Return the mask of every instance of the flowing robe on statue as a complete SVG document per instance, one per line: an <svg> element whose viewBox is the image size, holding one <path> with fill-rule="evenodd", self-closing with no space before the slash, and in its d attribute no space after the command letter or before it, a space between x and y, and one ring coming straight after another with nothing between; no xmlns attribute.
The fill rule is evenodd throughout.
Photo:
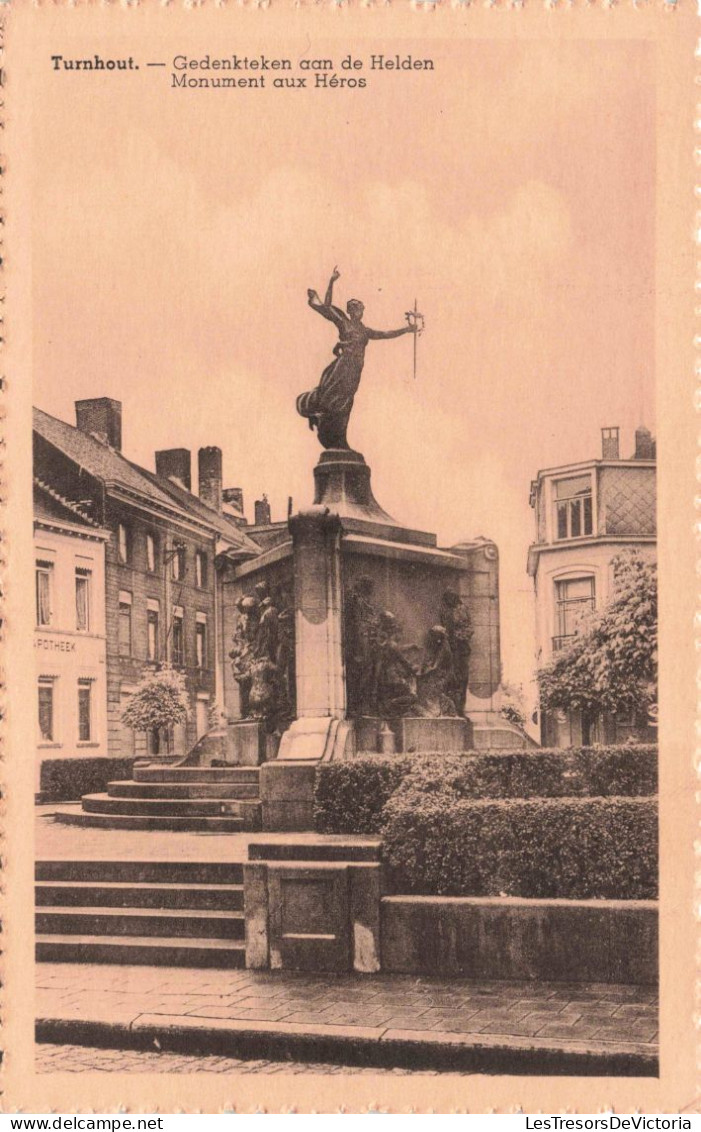
<svg viewBox="0 0 701 1132"><path fill-rule="evenodd" d="M346 431L356 392L360 382L367 342L377 334L365 326L360 320L353 320L337 307L320 302L310 301L312 307L336 325L339 331L339 340L334 349L335 359L324 369L318 386L298 396L296 404L298 413L305 418L316 418L319 440L324 448L348 448Z"/></svg>

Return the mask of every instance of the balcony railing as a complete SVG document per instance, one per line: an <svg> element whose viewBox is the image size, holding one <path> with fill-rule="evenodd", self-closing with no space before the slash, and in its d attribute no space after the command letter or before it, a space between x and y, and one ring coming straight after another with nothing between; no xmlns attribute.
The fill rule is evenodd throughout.
<svg viewBox="0 0 701 1132"><path fill-rule="evenodd" d="M576 634L571 634L567 635L563 635L552 637L552 651L557 652L562 650L567 647L569 643L573 640Z"/></svg>

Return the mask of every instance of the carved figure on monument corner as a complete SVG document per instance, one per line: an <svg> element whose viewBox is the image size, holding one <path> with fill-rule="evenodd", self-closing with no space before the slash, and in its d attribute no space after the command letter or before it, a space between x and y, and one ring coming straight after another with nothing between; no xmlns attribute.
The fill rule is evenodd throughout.
<svg viewBox="0 0 701 1132"><path fill-rule="evenodd" d="M348 301L345 312L333 305L333 287L340 274L334 267L323 302L315 290L308 289L308 302L311 307L335 325L339 332L339 339L333 351L334 359L324 370L318 385L313 389L299 395L296 402L297 412L307 419L311 429L316 428L319 441L325 449L349 449L346 434L355 394L361 379L367 343L373 339L392 339L408 333L419 334L424 325L411 312L407 313L407 325L395 330L381 331L371 329L363 324L364 304L355 298Z"/></svg>
<svg viewBox="0 0 701 1132"><path fill-rule="evenodd" d="M259 618L259 602L254 596L242 596L237 602L238 615L236 628L233 637L233 646L229 654L232 664L232 671L239 688L241 718L248 718L250 711L250 693L252 682L252 673L251 668L254 657L254 648Z"/></svg>
<svg viewBox="0 0 701 1132"><path fill-rule="evenodd" d="M440 623L446 630L447 638L453 657L455 676L451 697L459 715L463 716L469 678L469 668L473 630L471 617L463 598L454 590L449 589L443 592L439 617Z"/></svg>

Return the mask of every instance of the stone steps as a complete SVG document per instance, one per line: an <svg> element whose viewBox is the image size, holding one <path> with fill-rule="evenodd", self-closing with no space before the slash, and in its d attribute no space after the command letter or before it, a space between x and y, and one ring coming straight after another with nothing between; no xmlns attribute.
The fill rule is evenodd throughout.
<svg viewBox="0 0 701 1132"><path fill-rule="evenodd" d="M38 962L107 963L130 965L239 968L245 968L245 946L243 941L217 939L99 936L50 935L38 934L36 938L36 958Z"/></svg>
<svg viewBox="0 0 701 1132"><path fill-rule="evenodd" d="M91 907L41 906L36 911L36 934L46 934L90 936L144 936L222 939L244 939L244 912L160 908Z"/></svg>
<svg viewBox="0 0 701 1132"><path fill-rule="evenodd" d="M254 801L246 801L223 798L175 798L134 798L112 797L106 793L83 795L82 805L84 812L91 813L163 817L167 816L180 817L234 817L244 819L245 809L255 807L259 804Z"/></svg>
<svg viewBox="0 0 701 1132"><path fill-rule="evenodd" d="M134 767L134 781L139 782L169 782L180 783L203 782L250 783L259 784L259 769L255 767L204 767L194 766L164 767L147 765Z"/></svg>
<svg viewBox="0 0 701 1132"><path fill-rule="evenodd" d="M102 881L97 883L83 881L64 880L60 881L37 881L35 887L36 903L38 907L89 907L194 909L242 911L243 907L243 885L224 886L213 884L154 883Z"/></svg>
<svg viewBox="0 0 701 1132"><path fill-rule="evenodd" d="M243 865L217 862L48 860L36 862L36 956L38 961L114 963L208 967L244 967Z"/></svg>
<svg viewBox="0 0 701 1132"><path fill-rule="evenodd" d="M142 816L83 812L69 813L63 812L56 816L61 823L92 828L190 832L229 833L243 832L246 828L243 819L234 817L186 817L164 816Z"/></svg>
<svg viewBox="0 0 701 1132"><path fill-rule="evenodd" d="M162 799L224 799L245 800L258 799L259 786L257 782L237 781L230 783L216 781L168 782L115 781L107 783L107 795L113 798Z"/></svg>
<svg viewBox="0 0 701 1132"><path fill-rule="evenodd" d="M189 861L177 860L159 861L115 860L84 860L67 859L38 860L35 869L36 880L41 882L62 881L73 884L88 882L162 885L181 885L229 887L243 885L243 865L238 862Z"/></svg>

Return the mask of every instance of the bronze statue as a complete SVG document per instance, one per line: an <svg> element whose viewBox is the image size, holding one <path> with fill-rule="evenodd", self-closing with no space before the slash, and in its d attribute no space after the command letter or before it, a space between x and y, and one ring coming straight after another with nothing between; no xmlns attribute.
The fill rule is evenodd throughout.
<svg viewBox="0 0 701 1132"><path fill-rule="evenodd" d="M355 298L348 301L345 313L333 304L333 287L340 274L335 267L323 303L314 289L307 290L310 307L335 324L339 332L339 340L333 351L335 358L324 370L317 387L298 396L296 404L299 414L308 419L310 429L316 428L319 441L325 449L349 449L346 433L355 395L361 379L366 345L370 339L392 339L408 333L419 334L422 326L412 311L407 313L407 325L392 331L376 331L363 324L364 304Z"/></svg>
<svg viewBox="0 0 701 1132"><path fill-rule="evenodd" d="M380 615L376 670L378 714L383 718L418 714L418 703L415 689L416 683L416 671L404 654L399 643L400 625L394 614L387 610Z"/></svg>
<svg viewBox="0 0 701 1132"><path fill-rule="evenodd" d="M344 642L348 712L350 716L374 716L377 710L377 686L376 671L379 628L379 614L372 602L374 584L370 578L362 576L348 594L345 607L344 628Z"/></svg>
<svg viewBox="0 0 701 1132"><path fill-rule="evenodd" d="M454 717L459 714L453 697L457 681L454 660L446 629L443 625L435 625L427 632L425 648L425 657L417 678L417 689L420 715L428 717Z"/></svg>
<svg viewBox="0 0 701 1132"><path fill-rule="evenodd" d="M290 718L294 710L294 630L291 610L281 603L285 600L280 586L276 594L277 604L270 595L267 583L263 582L255 586L255 596L242 596L237 603L239 614L230 655L234 677L239 686L241 718L263 721L268 732L277 731Z"/></svg>
<svg viewBox="0 0 701 1132"><path fill-rule="evenodd" d="M445 590L442 599L440 613L440 623L444 627L453 658L455 677L450 695L460 716L464 716L465 702L469 677L469 665L473 632L471 617L464 601L458 593L452 590Z"/></svg>

